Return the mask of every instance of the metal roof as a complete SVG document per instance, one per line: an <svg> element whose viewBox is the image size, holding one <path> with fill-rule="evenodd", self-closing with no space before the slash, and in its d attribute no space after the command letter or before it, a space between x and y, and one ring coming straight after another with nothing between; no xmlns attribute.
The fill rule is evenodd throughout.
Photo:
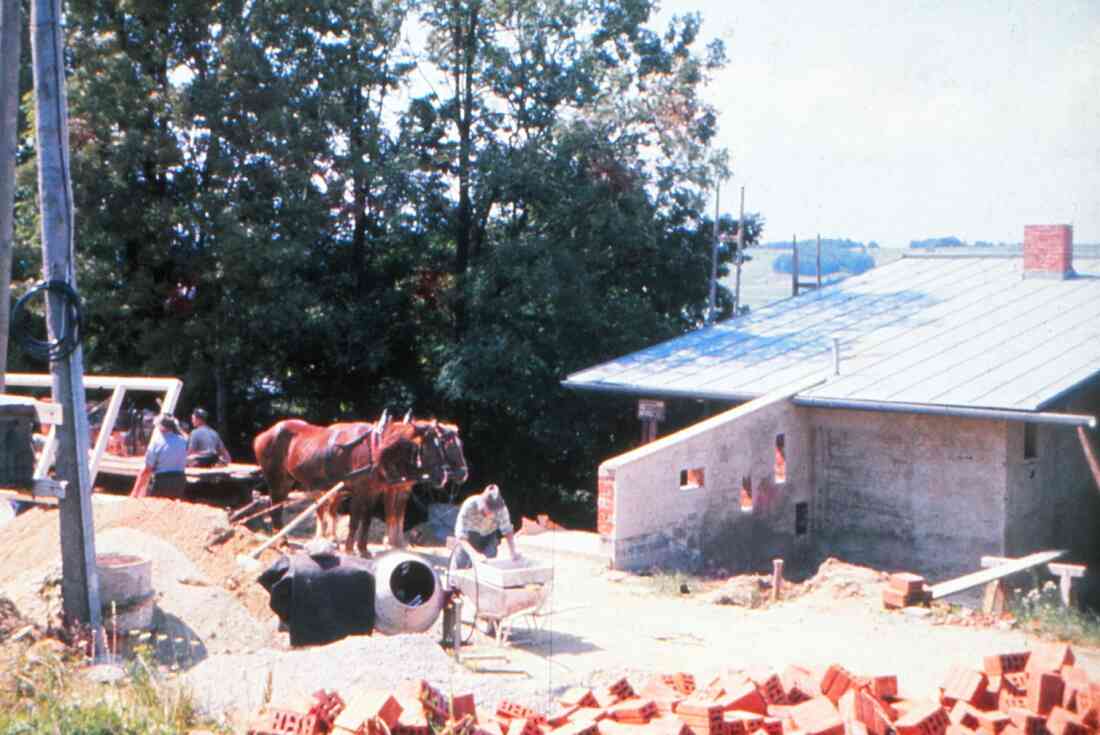
<svg viewBox="0 0 1100 735"><path fill-rule="evenodd" d="M563 382L567 387L653 396L747 400L814 375L833 371L833 339L839 340L839 375L796 397L820 400L867 401L950 407L1038 411L1078 384L1100 374L1100 274L1081 273L1084 266L1100 266L1100 261L1076 261L1077 277L1069 279L1023 278L1021 257L908 257L817 290L764 306L743 317L722 322L573 374Z"/></svg>

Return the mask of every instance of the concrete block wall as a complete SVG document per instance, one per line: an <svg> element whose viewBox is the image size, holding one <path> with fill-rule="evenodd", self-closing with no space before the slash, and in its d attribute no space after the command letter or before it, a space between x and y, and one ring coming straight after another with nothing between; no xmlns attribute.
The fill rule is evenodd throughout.
<svg viewBox="0 0 1100 735"><path fill-rule="evenodd" d="M912 414L813 409L812 414L817 466L814 490L815 535L822 553L889 571L908 570L936 581L977 569L981 555L1000 555L1004 547L1006 482L1005 461L1008 429L1005 422Z"/></svg>
<svg viewBox="0 0 1100 735"><path fill-rule="evenodd" d="M1092 570L1100 569L1100 488L1088 467L1076 428L1058 425L1040 425L1035 427L1034 458L1024 458L1025 431L1024 424L1014 424L1010 429L1005 555L1016 556L1042 548L1065 549L1069 552L1062 561L1087 564ZM1100 417L1100 380L1094 380L1092 384L1046 410ZM1083 600L1100 609L1100 573L1091 572L1074 585ZM1096 451L1100 451L1100 430L1085 429L1085 433Z"/></svg>
<svg viewBox="0 0 1100 735"><path fill-rule="evenodd" d="M808 525L803 534L796 533L797 504L809 510L813 451L806 413L784 399L762 404L750 402L603 463L599 470L598 528L614 568L636 569L659 565L694 566L704 559L736 569L769 568L771 557L790 556L811 547ZM785 481L776 482L776 437L784 435ZM742 488L745 478L752 484L752 507L743 509Z"/></svg>

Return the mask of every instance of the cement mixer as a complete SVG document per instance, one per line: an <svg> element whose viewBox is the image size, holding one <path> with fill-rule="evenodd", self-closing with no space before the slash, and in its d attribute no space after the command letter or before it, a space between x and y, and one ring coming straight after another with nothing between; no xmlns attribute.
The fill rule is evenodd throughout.
<svg viewBox="0 0 1100 735"><path fill-rule="evenodd" d="M322 645L351 635L416 633L427 631L441 613L445 599L444 590L432 566L425 558L407 551L392 550L370 560L328 552L310 554L300 553L282 557L256 580L271 593L271 606L289 633L291 646Z"/></svg>
<svg viewBox="0 0 1100 735"><path fill-rule="evenodd" d="M445 597L440 580L432 567L423 557L407 551L391 550L377 557L375 564L375 627L378 632L389 635L401 633L424 632L431 628L443 608Z"/></svg>

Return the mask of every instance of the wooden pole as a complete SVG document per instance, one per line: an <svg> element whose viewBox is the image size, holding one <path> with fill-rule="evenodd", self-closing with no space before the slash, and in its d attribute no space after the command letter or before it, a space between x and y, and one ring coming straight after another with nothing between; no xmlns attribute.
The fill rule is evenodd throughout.
<svg viewBox="0 0 1100 735"><path fill-rule="evenodd" d="M1081 426L1077 426L1077 433L1097 490L1100 491L1100 457L1097 452L1086 429Z"/></svg>
<svg viewBox="0 0 1100 735"><path fill-rule="evenodd" d="M816 264L817 284L817 289L820 290L822 285L821 266L821 241L820 234L817 234Z"/></svg>
<svg viewBox="0 0 1100 735"><path fill-rule="evenodd" d="M715 200L715 216L713 228L712 258L709 288L708 308L705 322L708 326L713 323L715 317L718 262L719 234L719 204L720 182L716 183Z"/></svg>
<svg viewBox="0 0 1100 735"><path fill-rule="evenodd" d="M771 597L772 601L778 601L781 597L781 589L783 582L783 573L784 561L780 557L773 560L773 568L772 591Z"/></svg>
<svg viewBox="0 0 1100 735"><path fill-rule="evenodd" d="M19 63L21 48L21 0L0 0L0 395L4 392L7 367L8 339L10 324L10 288L13 242L13 224L19 93Z"/></svg>
<svg viewBox="0 0 1100 735"><path fill-rule="evenodd" d="M792 296L797 296L799 292L799 269L798 246L796 236L792 235Z"/></svg>
<svg viewBox="0 0 1100 735"><path fill-rule="evenodd" d="M248 554L248 557L255 559L265 550L283 538L298 525L317 510L320 506L344 488L344 482L342 481L335 485L291 521L282 529L259 547Z"/></svg>
<svg viewBox="0 0 1100 735"><path fill-rule="evenodd" d="M742 267L743 262L745 221L744 216L745 187L743 185L740 190L740 207L738 225L736 263L736 275L734 309L734 317L738 316L740 312L740 298Z"/></svg>
<svg viewBox="0 0 1100 735"><path fill-rule="evenodd" d="M64 282L75 289L73 204L69 168L67 109L63 68L60 0L33 0L31 22L36 118L36 143L38 158L38 193L41 204L41 228L44 279ZM68 485L68 491L59 504L62 563L62 600L65 616L89 624L94 635L96 658L104 652L91 501L91 485L88 465L89 435L83 379L82 350L78 344L68 357L50 363L54 401L62 404L63 422L59 430L57 473ZM71 327L64 297L52 291L48 292L47 324L50 338L56 341Z"/></svg>

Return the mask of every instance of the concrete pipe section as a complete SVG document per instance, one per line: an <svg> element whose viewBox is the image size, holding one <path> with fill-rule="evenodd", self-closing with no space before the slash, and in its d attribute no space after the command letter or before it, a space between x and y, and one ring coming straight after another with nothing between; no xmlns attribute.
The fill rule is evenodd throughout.
<svg viewBox="0 0 1100 735"><path fill-rule="evenodd" d="M444 599L442 587L434 569L424 558L406 551L391 550L378 557L375 566L376 599L375 628L378 632L389 635L427 631L433 624L442 610Z"/></svg>
<svg viewBox="0 0 1100 735"><path fill-rule="evenodd" d="M155 604L155 595L152 585L152 561L146 557L126 554L97 554L96 562L104 624L120 631L142 630L150 628L152 624Z"/></svg>

